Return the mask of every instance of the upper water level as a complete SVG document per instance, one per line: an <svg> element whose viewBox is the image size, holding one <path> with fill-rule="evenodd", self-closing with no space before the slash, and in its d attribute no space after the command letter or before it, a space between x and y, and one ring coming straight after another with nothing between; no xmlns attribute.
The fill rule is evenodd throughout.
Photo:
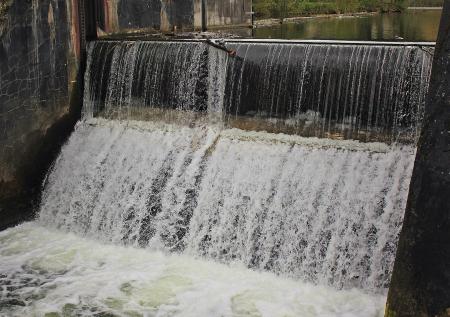
<svg viewBox="0 0 450 317"><path fill-rule="evenodd" d="M436 41L441 11L442 10L407 10L401 13L378 14L359 16L338 17L308 18L302 19L295 22L289 22L282 25L278 24L254 29L254 38L292 39L321 39L387 41L387 40L422 41Z"/></svg>

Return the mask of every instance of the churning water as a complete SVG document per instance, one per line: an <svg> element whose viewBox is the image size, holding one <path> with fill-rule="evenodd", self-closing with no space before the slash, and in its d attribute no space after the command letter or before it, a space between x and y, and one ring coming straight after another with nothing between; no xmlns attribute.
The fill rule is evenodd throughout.
<svg viewBox="0 0 450 317"><path fill-rule="evenodd" d="M34 223L7 230L0 235L0 283L2 287L0 312L10 316L36 315L60 316L382 316L385 289L388 285L396 248L415 150L411 146L393 147L386 144L310 138L237 130L220 130L213 127L187 127L164 124L92 119L80 123L64 148L47 179L39 217ZM245 267L277 273L281 277L249 271ZM206 259L213 259L233 266L217 265ZM120 246L142 247L141 251Z"/></svg>
<svg viewBox="0 0 450 317"><path fill-rule="evenodd" d="M358 287L373 291L382 290L388 285L405 204L415 150L411 147L392 148L382 144L363 144L353 141L334 141L287 136L271 139L269 134L199 127L195 128L128 121L123 123L101 119L79 124L60 156L48 178L41 208L40 220L55 227L105 241L204 256L228 263L237 261L249 267L267 270L315 283L327 284L340 288Z"/></svg>
<svg viewBox="0 0 450 317"><path fill-rule="evenodd" d="M232 267L194 259L183 255L165 255L161 253L104 244L52 229L45 228L36 223L29 223L0 233L0 250L1 266L0 285L2 286L0 316L44 316L48 317L65 316L125 316L129 317L150 316L181 316L185 317L260 316L276 317L280 316L325 317L343 316L350 317L382 317L384 296L367 295L357 290L337 291L325 286L316 286L276 277L268 273L253 272L239 266Z"/></svg>
<svg viewBox="0 0 450 317"><path fill-rule="evenodd" d="M421 53L412 49L390 54L385 49L327 48L325 60L302 57L292 47L283 72L273 65L281 59L268 54L272 67L244 57L241 70L224 54L201 43L107 43L92 44L88 63L84 115L51 169L45 182L39 214L36 221L0 233L0 286L0 314L11 315L80 316L382 316L385 291L389 284L415 154L414 135L404 139L405 143L386 143L299 136L299 129L288 134L261 132L233 128L248 119L281 120L290 126L297 124L292 115L281 116L265 111L277 103L287 105L286 92L275 82L274 94L249 86L245 75L249 66L253 75L276 72L289 81L310 77L319 66L321 81L335 86L316 86L328 108L377 109L382 117L399 116L395 109L415 109L414 119L405 126L418 128L423 97L418 91L399 93L398 86L392 94L372 81L380 76L394 84L399 78L404 81L399 87L419 85L426 76L426 62L418 57ZM311 135L323 136L324 125L317 125L317 118L332 117L331 111L321 111L321 102L297 110L306 119ZM258 97L260 109L253 113L237 114L230 110L231 103L240 109L251 93L267 93L268 98ZM373 125L369 133L388 134L391 142L400 121L390 119ZM354 58L348 74L326 62L345 51ZM334 95L340 82L343 78L353 107ZM392 57L404 66L392 73L376 63L392 64ZM374 106L378 92L392 97L386 106ZM307 84L294 96L307 96L312 84ZM338 124L356 127L357 121L348 123L342 115ZM306 66L290 73L291 61ZM374 59L377 68L363 62ZM304 54L313 48L302 48Z"/></svg>

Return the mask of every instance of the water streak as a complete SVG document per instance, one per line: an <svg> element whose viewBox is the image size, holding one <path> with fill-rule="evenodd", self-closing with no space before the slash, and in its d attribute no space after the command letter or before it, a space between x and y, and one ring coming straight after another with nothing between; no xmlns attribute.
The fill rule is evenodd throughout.
<svg viewBox="0 0 450 317"><path fill-rule="evenodd" d="M260 121L268 120L275 123L279 126L291 125L283 129L305 136L329 137L333 135L351 139L370 140L380 140L386 142L416 140L423 114L423 102L431 69L431 56L418 47L402 46L297 44L228 44L237 51L237 57L228 62L227 83L224 103L229 122L234 122L239 117L257 117Z"/></svg>
<svg viewBox="0 0 450 317"><path fill-rule="evenodd" d="M230 57L224 52L200 42L108 42L92 42L89 52L84 113L87 118L99 115L109 118L132 119L151 119L159 109L173 109L193 112L198 115L215 113L214 122L244 129L278 132L308 136L355 139L373 141L415 143L423 114L423 105L431 68L431 55L419 47L411 46L370 46L346 44L325 45L321 44L281 44L227 43L228 47L236 50L236 57ZM190 124L189 117L184 123Z"/></svg>

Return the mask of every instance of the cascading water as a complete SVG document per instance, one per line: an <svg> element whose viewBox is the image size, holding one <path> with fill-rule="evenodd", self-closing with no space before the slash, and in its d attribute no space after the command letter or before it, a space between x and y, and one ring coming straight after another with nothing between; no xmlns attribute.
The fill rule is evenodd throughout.
<svg viewBox="0 0 450 317"><path fill-rule="evenodd" d="M206 95L205 79L207 75L206 52L205 47L203 43L153 42L111 42L95 42L91 44L85 80L86 90L84 98L84 116L90 116L100 114L104 116L126 119L136 116L142 118L143 113L139 111L145 108L156 108L201 111L206 109Z"/></svg>
<svg viewBox="0 0 450 317"><path fill-rule="evenodd" d="M267 134L246 132L235 129L221 131L211 128L189 128L133 122L124 123L100 120L80 124L65 147L48 178L39 220L59 228L108 241L205 256L225 262L239 261L249 267L258 268L317 283L332 285L338 288L358 287L377 292L388 286L412 168L414 149L409 146L391 148L381 144L362 144L352 141L309 140L299 137L272 139Z"/></svg>
<svg viewBox="0 0 450 317"><path fill-rule="evenodd" d="M98 42L91 44L85 81L84 115L46 178L38 221L0 234L0 256L6 268L0 270L0 286L10 287L4 312L26 314L31 311L48 312L58 311L66 315L91 315L97 312L125 315L242 316L277 315L326 316L381 316L384 294L389 282L413 164L415 131L403 138L397 133L404 127L413 132L420 126L423 98L428 81L430 59L419 48L304 45L294 46L236 44L237 58L202 43L123 42ZM196 260L191 257L211 258L224 263L273 272L296 281L287 281L259 273L253 273ZM305 135L326 136L332 127L341 126L341 137L406 141L392 144L300 136ZM237 129L232 127L271 127L292 135ZM154 252L105 245L91 240L150 249ZM155 250L179 254L170 258L159 254ZM62 230L91 239L82 241ZM29 276L33 279L32 287L26 287Z"/></svg>
<svg viewBox="0 0 450 317"><path fill-rule="evenodd" d="M154 116L155 108L217 112L226 115L225 123L230 127L321 137L356 139L367 141L400 142L414 143L420 129L424 99L430 74L432 57L429 52L415 46L396 46L337 44L332 45L314 44L281 44L227 43L228 48L236 50L236 56L232 58L222 52L203 43L124 42L97 42L92 44L86 80L87 90L85 111L91 116L99 114L108 118L143 119L149 112Z"/></svg>
<svg viewBox="0 0 450 317"><path fill-rule="evenodd" d="M237 116L250 116L275 120L275 129L280 128L307 136L332 137L337 135L341 137L361 140L402 141L415 139L420 127L423 105L431 69L431 55L419 47L409 46L401 46L322 44L262 44L232 43L228 45L237 52L237 58L230 59L228 66L227 83L224 103L230 120L235 121Z"/></svg>

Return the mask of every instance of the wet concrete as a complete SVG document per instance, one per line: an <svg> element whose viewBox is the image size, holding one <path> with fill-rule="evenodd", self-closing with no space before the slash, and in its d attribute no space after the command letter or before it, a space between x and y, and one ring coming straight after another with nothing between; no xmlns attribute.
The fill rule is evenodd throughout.
<svg viewBox="0 0 450 317"><path fill-rule="evenodd" d="M450 166L450 20L450 2L445 0L436 48L428 95L425 108L425 119L419 143L409 194L403 227L400 238L388 299L386 313L386 317L418 316L422 317L433 316L450 316Z"/></svg>
<svg viewBox="0 0 450 317"><path fill-rule="evenodd" d="M97 12L98 25L106 34L121 34L147 31L180 32L199 30L202 28L202 0L97 0ZM213 27L229 25L251 25L251 0L210 0L205 2L206 6L205 10L207 21L207 27Z"/></svg>
<svg viewBox="0 0 450 317"><path fill-rule="evenodd" d="M251 13L252 9L252 0L207 0L207 19L208 27L214 27L228 25L251 25L252 21Z"/></svg>
<svg viewBox="0 0 450 317"><path fill-rule="evenodd" d="M79 93L77 86L79 46L74 33L79 30L73 20L77 20L76 1L52 0L10 0L1 10L0 60L0 229L32 215L35 206L38 202L41 185L46 172L64 139L72 128L80 105Z"/></svg>

